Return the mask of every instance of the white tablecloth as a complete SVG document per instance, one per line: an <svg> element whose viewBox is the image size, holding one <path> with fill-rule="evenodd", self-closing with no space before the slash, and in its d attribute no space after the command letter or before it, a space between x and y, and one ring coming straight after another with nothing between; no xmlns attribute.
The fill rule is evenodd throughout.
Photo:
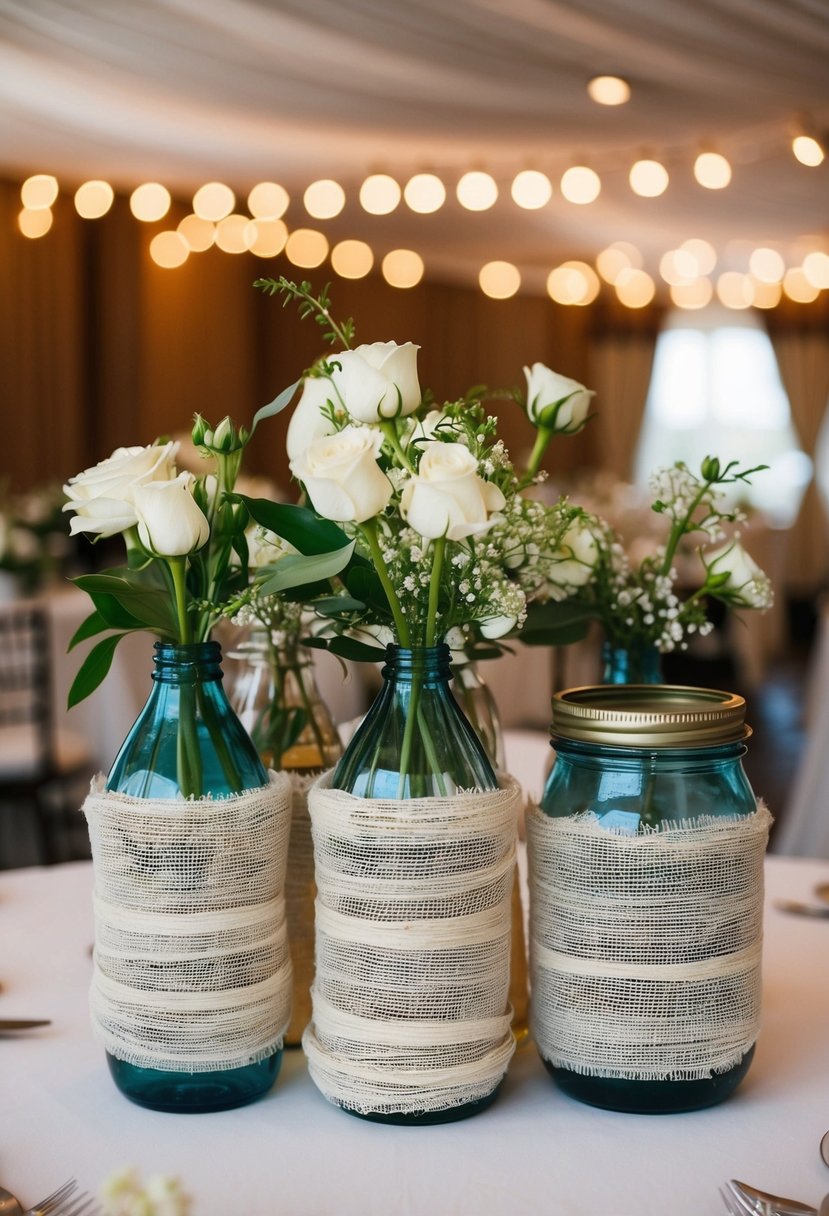
<svg viewBox="0 0 829 1216"><path fill-rule="evenodd" d="M729 1176L814 1203L829 1189L829 1172L818 1157L819 1138L829 1127L829 922L813 922L767 911L763 1029L750 1075L731 1101L707 1111L663 1117L625 1115L591 1109L563 1096L551 1082L531 1045L518 1051L498 1100L486 1113L464 1122L431 1128L386 1127L358 1120L328 1105L310 1082L301 1053L287 1052L281 1076L267 1098L245 1109L212 1115L180 1116L150 1112L130 1104L116 1091L89 1027L87 1005L92 933L91 866L80 862L50 870L23 870L0 875L0 1016L50 1016L53 1026L0 1043L0 1182L31 1203L70 1175L91 1189L117 1167L134 1163L146 1175L159 1172L178 1174L195 1200L195 1216L532 1216L723 1216L717 1188ZM769 858L768 895L806 896L816 881L829 879L826 864Z"/></svg>

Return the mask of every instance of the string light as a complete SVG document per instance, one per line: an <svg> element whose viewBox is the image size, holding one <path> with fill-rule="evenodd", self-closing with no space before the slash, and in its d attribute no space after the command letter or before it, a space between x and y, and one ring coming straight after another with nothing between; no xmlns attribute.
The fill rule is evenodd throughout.
<svg viewBox="0 0 829 1216"><path fill-rule="evenodd" d="M607 106L616 106L624 104L628 101L631 95L631 89L627 81L620 77L603 75L590 80L587 86L588 93L592 100L599 104Z"/></svg>
<svg viewBox="0 0 829 1216"><path fill-rule="evenodd" d="M553 190L549 178L538 170L524 170L516 175L511 184L511 196L514 202L523 209L530 210L539 209L547 204L552 196Z"/></svg>
<svg viewBox="0 0 829 1216"><path fill-rule="evenodd" d="M249 221L247 228L247 236L250 252L259 257L266 258L277 256L285 247L288 237L288 230L283 220L279 218L260 218Z"/></svg>
<svg viewBox="0 0 829 1216"><path fill-rule="evenodd" d="M190 251L187 243L184 238L178 231L166 230L155 235L150 242L149 251L152 259L160 268L171 269L179 267L187 261Z"/></svg>
<svg viewBox="0 0 829 1216"><path fill-rule="evenodd" d="M659 268L661 277L671 286L687 285L697 279L700 273L697 259L692 252L681 248L667 251L660 260Z"/></svg>
<svg viewBox="0 0 829 1216"><path fill-rule="evenodd" d="M461 205L468 210L475 211L483 211L492 207L498 198L498 188L494 179L487 173L479 171L472 171L463 175L458 182L456 188L456 196Z"/></svg>
<svg viewBox="0 0 829 1216"><path fill-rule="evenodd" d="M58 181L53 175L37 174L26 179L21 187L20 196L24 209L31 211L50 208L57 198L58 194Z"/></svg>
<svg viewBox="0 0 829 1216"><path fill-rule="evenodd" d="M374 174L366 178L361 186L359 194L359 201L364 210L370 214L379 215L386 215L395 210L401 200L402 192L400 185L394 178L386 174Z"/></svg>
<svg viewBox="0 0 829 1216"><path fill-rule="evenodd" d="M795 157L801 164L810 167L817 167L822 163L825 157L825 152L820 142L812 136L805 134L798 134L792 141L792 150Z"/></svg>
<svg viewBox="0 0 829 1216"><path fill-rule="evenodd" d="M786 271L783 281L783 291L792 301L800 303L811 303L817 298L819 291L807 278L802 268L794 267Z"/></svg>
<svg viewBox="0 0 829 1216"><path fill-rule="evenodd" d="M598 294L600 285L596 272L588 264L578 261L568 261L557 267L548 275L547 286L548 293L555 302L566 305L584 306L592 302Z"/></svg>
<svg viewBox="0 0 829 1216"><path fill-rule="evenodd" d="M479 284L484 294L493 299L506 299L514 296L521 286L521 276L517 267L511 263L504 261L493 261L484 265L479 272Z"/></svg>
<svg viewBox="0 0 829 1216"><path fill-rule="evenodd" d="M371 270L374 262L374 257L371 247L363 241L354 239L347 239L338 243L331 251L331 260L332 266L336 273L346 279L357 279L365 277Z"/></svg>
<svg viewBox="0 0 829 1216"><path fill-rule="evenodd" d="M669 174L663 165L656 160L644 159L634 163L629 172L629 182L632 190L639 196L651 198L660 196L667 188L669 181Z"/></svg>
<svg viewBox="0 0 829 1216"><path fill-rule="evenodd" d="M717 252L709 242L698 238L690 238L683 242L680 248L694 257L697 275L710 275L717 265Z"/></svg>
<svg viewBox="0 0 829 1216"><path fill-rule="evenodd" d="M321 179L310 184L304 192L303 200L306 211L314 218L321 219L329 219L339 215L345 204L346 197L343 187L336 181L329 179Z"/></svg>
<svg viewBox="0 0 829 1216"><path fill-rule="evenodd" d="M710 303L713 296L713 285L707 277L700 277L688 282L672 284L670 288L670 297L676 307L687 310L694 310L703 308Z"/></svg>
<svg viewBox="0 0 829 1216"><path fill-rule="evenodd" d="M592 203L598 196L601 190L601 182L597 173L589 167L583 166L574 166L565 171L561 179L560 185L561 193L566 200L577 205L586 205Z"/></svg>
<svg viewBox="0 0 829 1216"><path fill-rule="evenodd" d="M749 268L754 278L762 282L771 283L782 281L785 271L785 263L783 257L776 250L765 247L759 247L752 252L749 261Z"/></svg>
<svg viewBox="0 0 829 1216"><path fill-rule="evenodd" d="M45 235L51 228L53 221L53 214L50 208L39 207L35 209L22 208L18 216L18 226L21 233L26 237L32 239L37 239Z"/></svg>
<svg viewBox="0 0 829 1216"><path fill-rule="evenodd" d="M428 173L419 173L410 178L404 189L403 194L406 203L410 209L418 213L427 214L433 213L443 206L446 196L446 191L442 182L436 175Z"/></svg>
<svg viewBox="0 0 829 1216"><path fill-rule="evenodd" d="M753 298L752 302L754 307L764 309L770 309L775 307L779 304L782 294L782 284L778 282L769 283L754 279L752 283L753 287Z"/></svg>
<svg viewBox="0 0 829 1216"><path fill-rule="evenodd" d="M637 309L647 306L654 298L656 287L655 282L648 273L640 269L630 268L621 272L617 278L614 285L619 301L625 306L632 309Z"/></svg>
<svg viewBox="0 0 829 1216"><path fill-rule="evenodd" d="M327 238L320 232L310 229L301 228L293 231L288 237L285 247L285 254L294 265L305 268L316 268L323 262L328 254L329 247Z"/></svg>
<svg viewBox="0 0 829 1216"><path fill-rule="evenodd" d="M256 184L248 194L247 203L251 216L255 218L280 220L287 209L290 201L288 193L279 183L265 181Z"/></svg>
<svg viewBox="0 0 829 1216"><path fill-rule="evenodd" d="M814 287L821 289L829 289L829 255L821 251L811 251L804 257L802 269L807 281Z"/></svg>
<svg viewBox="0 0 829 1216"><path fill-rule="evenodd" d="M256 234L255 229L251 229L249 218L241 214L231 214L218 222L215 231L215 243L218 248L227 253L237 255L247 251L255 238Z"/></svg>
<svg viewBox="0 0 829 1216"><path fill-rule="evenodd" d="M189 214L182 219L177 226L177 231L184 240L191 252L204 252L213 245L215 237L215 226L212 221L206 220L194 214Z"/></svg>
<svg viewBox="0 0 829 1216"><path fill-rule="evenodd" d="M74 201L76 211L81 218L88 219L95 219L100 218L108 212L114 200L114 192L112 186L107 182L98 180L84 182L75 192Z"/></svg>
<svg viewBox="0 0 829 1216"><path fill-rule="evenodd" d="M223 219L231 213L235 205L235 194L227 185L217 182L211 182L204 185L197 190L192 200L193 212L200 218L216 223Z"/></svg>
<svg viewBox="0 0 829 1216"><path fill-rule="evenodd" d="M730 162L722 155L715 152L704 152L697 156L694 165L694 177L701 186L711 190L716 190L726 188L731 181L732 173Z"/></svg>
<svg viewBox="0 0 829 1216"><path fill-rule="evenodd" d="M717 296L722 304L730 309L741 310L750 307L754 299L754 289L751 277L742 273L733 271L726 271L717 278L716 290Z"/></svg>
<svg viewBox="0 0 829 1216"><path fill-rule="evenodd" d="M399 288L411 288L419 283L424 273L424 264L422 258L414 251L402 249L397 249L386 254L382 261L381 267L383 276L387 283L391 286Z"/></svg>
<svg viewBox="0 0 829 1216"><path fill-rule="evenodd" d="M172 201L170 193L161 183L149 182L141 185L132 192L129 202L130 209L134 217L141 222L155 222L163 218L169 210Z"/></svg>

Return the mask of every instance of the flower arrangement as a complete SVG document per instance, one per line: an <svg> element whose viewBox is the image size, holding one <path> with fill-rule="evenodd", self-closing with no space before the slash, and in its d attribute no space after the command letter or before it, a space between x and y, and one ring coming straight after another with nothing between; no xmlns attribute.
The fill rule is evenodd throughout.
<svg viewBox="0 0 829 1216"><path fill-rule="evenodd" d="M70 555L69 535L62 514L63 496L60 486L48 484L36 488L25 494L13 494L5 486L0 486L0 569L14 578L25 593L34 592L48 579L58 573L65 565Z"/></svg>
<svg viewBox="0 0 829 1216"><path fill-rule="evenodd" d="M686 648L692 634L704 636L714 628L707 616L706 602L713 598L733 609L767 609L774 600L770 581L742 546L738 527L746 520L740 509L725 509L722 486L746 481L766 466L740 469L737 460L723 465L717 457L708 456L696 475L682 462L655 471L651 477L652 511L668 520L666 539L637 561L632 558L623 538L598 516L590 529L597 549L592 578L580 598L585 612L600 622L610 648L640 653L652 647L662 654ZM687 557L689 547L694 547L701 563L702 577L688 572L684 581L695 584L694 590L682 597L680 590L680 558ZM697 538L700 543L688 546L691 538ZM728 535L726 525L737 527Z"/></svg>

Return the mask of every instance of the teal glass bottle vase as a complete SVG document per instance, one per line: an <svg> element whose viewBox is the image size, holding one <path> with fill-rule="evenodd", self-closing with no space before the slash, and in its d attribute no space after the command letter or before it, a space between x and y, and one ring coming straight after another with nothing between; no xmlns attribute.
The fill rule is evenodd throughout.
<svg viewBox="0 0 829 1216"><path fill-rule="evenodd" d="M450 687L452 672L449 647L442 643L434 647L410 648L388 646L381 690L345 751L334 772L331 786L360 797L401 799L450 796L460 791L497 789L496 775L479 739L454 698ZM497 1086L483 1099L437 1111L393 1114L360 1112L344 1107L349 1112L374 1122L404 1125L440 1124L465 1119L487 1108L497 1095Z"/></svg>
<svg viewBox="0 0 829 1216"><path fill-rule="evenodd" d="M662 657L656 646L649 644L626 646L618 645L607 639L602 646L602 664L603 668L601 680L603 684L663 684Z"/></svg>
<svg viewBox="0 0 829 1216"><path fill-rule="evenodd" d="M138 798L166 800L208 796L222 798L267 785L267 775L250 738L228 702L222 681L220 644L212 641L187 645L156 642L152 692L120 750L107 779L106 789ZM108 1066L118 1089L130 1100L149 1109L186 1113L217 1111L244 1105L264 1095L272 1087L281 1066L281 1048L261 1061L235 1068L191 1073L140 1067L107 1054Z"/></svg>
<svg viewBox="0 0 829 1216"><path fill-rule="evenodd" d="M606 814L616 830L624 821L635 836L663 825L709 818L749 817L758 807L741 763L749 730L744 724L744 699L712 690L663 685L658 687L600 686L562 692L554 696L552 737L556 758L539 807L544 814L556 818L591 812L601 821ZM543 1061L558 1086L573 1098L604 1109L645 1114L673 1113L710 1107L728 1098L745 1077L754 1053L753 1044L733 1068L701 1079L640 1080L587 1075ZM615 875L607 874L607 902L613 899ZM618 1018L625 1019L624 1007L618 1008ZM598 888L594 895L601 901L604 892Z"/></svg>

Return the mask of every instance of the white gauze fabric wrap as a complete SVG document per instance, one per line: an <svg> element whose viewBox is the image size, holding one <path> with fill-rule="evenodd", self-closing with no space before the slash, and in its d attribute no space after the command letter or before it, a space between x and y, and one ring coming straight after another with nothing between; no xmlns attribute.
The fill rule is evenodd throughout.
<svg viewBox="0 0 829 1216"><path fill-rule="evenodd" d="M631 836L603 828L591 813L552 819L531 806L527 818L530 900L531 1027L540 1055L553 1065L584 1075L635 1080L687 1080L707 1078L736 1066L755 1041L759 1030L764 856L772 816L760 802L754 815L740 818L701 817Z"/></svg>
<svg viewBox="0 0 829 1216"><path fill-rule="evenodd" d="M518 783L508 776L495 791L460 793L451 797L402 800L366 799L329 788L330 773L319 779L309 792L318 894L316 908L316 973L313 991L313 1020L302 1039L313 1081L329 1101L363 1114L411 1114L444 1110L488 1097L503 1078L514 1049L508 1002L512 888L514 879L517 808L522 796Z"/></svg>
<svg viewBox="0 0 829 1216"><path fill-rule="evenodd" d="M201 1072L241 1067L265 1058L280 1047L290 1013L292 978L285 918L284 885L291 810L291 784L286 774L269 773L269 785L230 797L156 801L105 791L103 777L96 778L83 807L89 826L94 865L95 963L90 997L93 1026L110 1055L134 1065L166 1071Z"/></svg>

